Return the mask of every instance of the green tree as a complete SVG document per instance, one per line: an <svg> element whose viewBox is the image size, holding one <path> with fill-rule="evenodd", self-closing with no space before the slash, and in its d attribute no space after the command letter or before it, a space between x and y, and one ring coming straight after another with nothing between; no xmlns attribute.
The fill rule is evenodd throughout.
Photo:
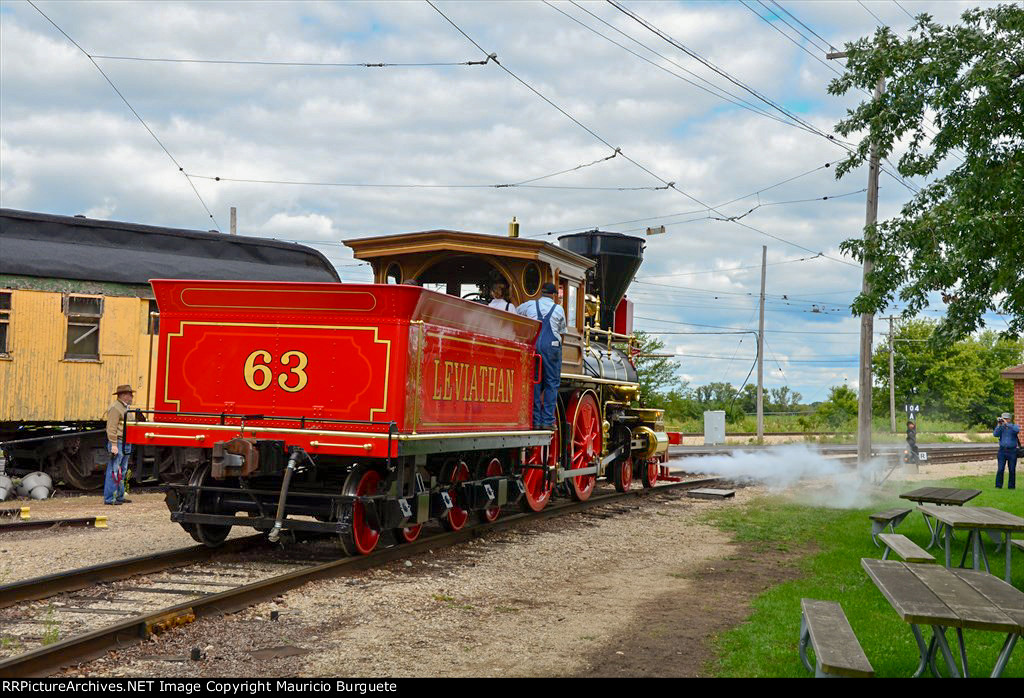
<svg viewBox="0 0 1024 698"><path fill-rule="evenodd" d="M983 325L982 314L1001 308L1008 316L1009 334L1020 336L1024 328L1024 104L1024 7L1014 4L964 11L961 25L943 26L921 13L912 31L902 38L883 27L870 37L847 44L847 73L831 82L828 92L839 96L859 87L871 93L880 77L887 80L887 89L879 99L866 99L835 127L841 135L863 134L853 153L837 167L837 178L867 161L871 141L877 144L881 158L889 156L900 142L908 145L896 166L904 177L929 177L951 166L951 170L926 184L894 218L877 224L875 240L867 247L861 238L845 240L841 248L861 260L866 255L873 257L872 293L859 295L852 306L856 313L880 312L898 295L907 305L907 317L927 306L929 293L941 293L950 310L935 333L938 339L962 338ZM928 132L927 118L932 116L937 134Z"/></svg>
<svg viewBox="0 0 1024 698"><path fill-rule="evenodd" d="M680 380L677 374L678 362L664 353L665 343L656 337L641 331L634 332L636 339L635 346L634 363L637 369L639 384L639 395L641 404L662 407L664 402L664 393L673 389L680 389Z"/></svg>
<svg viewBox="0 0 1024 698"><path fill-rule="evenodd" d="M895 334L894 352L895 396L897 410L902 411L903 405L909 402L920 403L924 415L932 415L963 422L967 425L991 422L993 414L1007 410L1012 402L1012 384L998 376L1002 370L1021 361L1024 342L1005 338L990 330L957 342L943 343L931 341L937 329L937 322L928 320L916 320L900 323ZM888 343L876 348L873 358L873 368L882 389L874 393L874 406L879 414L888 415Z"/></svg>
<svg viewBox="0 0 1024 698"><path fill-rule="evenodd" d="M858 400L857 393L848 386L844 385L838 385L830 388L828 397L818 406L816 414L817 419L828 426L834 428L842 427L857 417L858 411Z"/></svg>

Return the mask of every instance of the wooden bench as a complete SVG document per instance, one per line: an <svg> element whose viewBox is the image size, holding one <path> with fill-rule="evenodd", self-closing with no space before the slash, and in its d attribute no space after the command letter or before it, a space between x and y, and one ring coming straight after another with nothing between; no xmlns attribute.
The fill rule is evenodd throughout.
<svg viewBox="0 0 1024 698"><path fill-rule="evenodd" d="M1024 540L1011 539L1010 544L1014 547L1024 552Z"/></svg>
<svg viewBox="0 0 1024 698"><path fill-rule="evenodd" d="M801 660L806 668L820 678L843 677L872 677L874 672L859 643L839 603L807 599L801 599L802 611L799 650ZM815 654L816 666L812 667L807 658L806 650L809 642Z"/></svg>
<svg viewBox="0 0 1024 698"><path fill-rule="evenodd" d="M876 536L887 528L894 534L894 529L911 513L912 509L908 508L896 508L869 515L869 519L872 521L872 539L876 546L880 547Z"/></svg>
<svg viewBox="0 0 1024 698"><path fill-rule="evenodd" d="M904 535L891 533L881 533L877 537L885 546L885 551L882 558L884 560L888 559L889 553L893 552L907 562L933 562L935 558Z"/></svg>

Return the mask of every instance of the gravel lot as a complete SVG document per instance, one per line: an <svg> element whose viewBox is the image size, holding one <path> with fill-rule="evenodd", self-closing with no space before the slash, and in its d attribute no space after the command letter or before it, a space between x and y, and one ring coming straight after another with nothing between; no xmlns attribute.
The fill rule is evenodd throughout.
<svg viewBox="0 0 1024 698"><path fill-rule="evenodd" d="M437 551L344 578L308 584L275 600L220 619L205 620L70 670L69 674L135 676L610 676L698 676L712 655L708 642L714 633L741 623L749 611L748 600L767 587L798 575L799 551L765 560L732 543L726 533L699 523L707 508L743 505L764 491L758 487L738 488L735 500L707 501L669 493L632 502L628 511L594 510L498 532L454 549ZM0 541L0 580L6 582L142 553L191 545L194 541L170 520L161 494L137 494L129 506L104 507L100 496L71 497L31 503L33 519L106 514L111 524L108 530L70 529L11 535ZM900 489L901 483L994 472L994 463L923 465L918 475L893 474L885 489ZM186 660L195 646L205 653L202 662ZM269 621L271 610L281 611L279 621Z"/></svg>

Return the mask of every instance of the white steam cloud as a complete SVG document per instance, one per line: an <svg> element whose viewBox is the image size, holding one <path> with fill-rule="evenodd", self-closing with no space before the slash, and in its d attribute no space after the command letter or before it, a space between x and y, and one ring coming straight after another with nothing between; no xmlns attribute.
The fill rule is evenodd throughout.
<svg viewBox="0 0 1024 698"><path fill-rule="evenodd" d="M676 464L686 472L717 476L741 484L760 484L774 492L794 494L797 498L810 504L832 508L858 508L867 506L880 494L875 485L884 473L885 460L875 459L863 466L855 468L843 464L836 459L826 458L815 448L800 443L767 448L755 451L736 451L721 455L684 458Z"/></svg>

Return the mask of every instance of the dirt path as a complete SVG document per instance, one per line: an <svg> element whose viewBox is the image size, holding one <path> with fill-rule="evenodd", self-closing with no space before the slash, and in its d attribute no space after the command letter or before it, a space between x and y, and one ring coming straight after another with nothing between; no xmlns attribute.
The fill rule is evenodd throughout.
<svg viewBox="0 0 1024 698"><path fill-rule="evenodd" d="M276 600L224 618L197 623L69 672L121 676L451 676L696 675L711 655L710 636L746 618L749 599L772 584L793 574L789 566L763 566L730 542L727 534L700 522L708 508L742 506L757 494L756 488L740 489L735 500L705 501L670 493L610 510L591 511L491 534L473 543L395 563L353 577L309 584ZM206 658L198 662L185 661L193 647L203 648ZM271 609L281 611L279 621L269 621Z"/></svg>

